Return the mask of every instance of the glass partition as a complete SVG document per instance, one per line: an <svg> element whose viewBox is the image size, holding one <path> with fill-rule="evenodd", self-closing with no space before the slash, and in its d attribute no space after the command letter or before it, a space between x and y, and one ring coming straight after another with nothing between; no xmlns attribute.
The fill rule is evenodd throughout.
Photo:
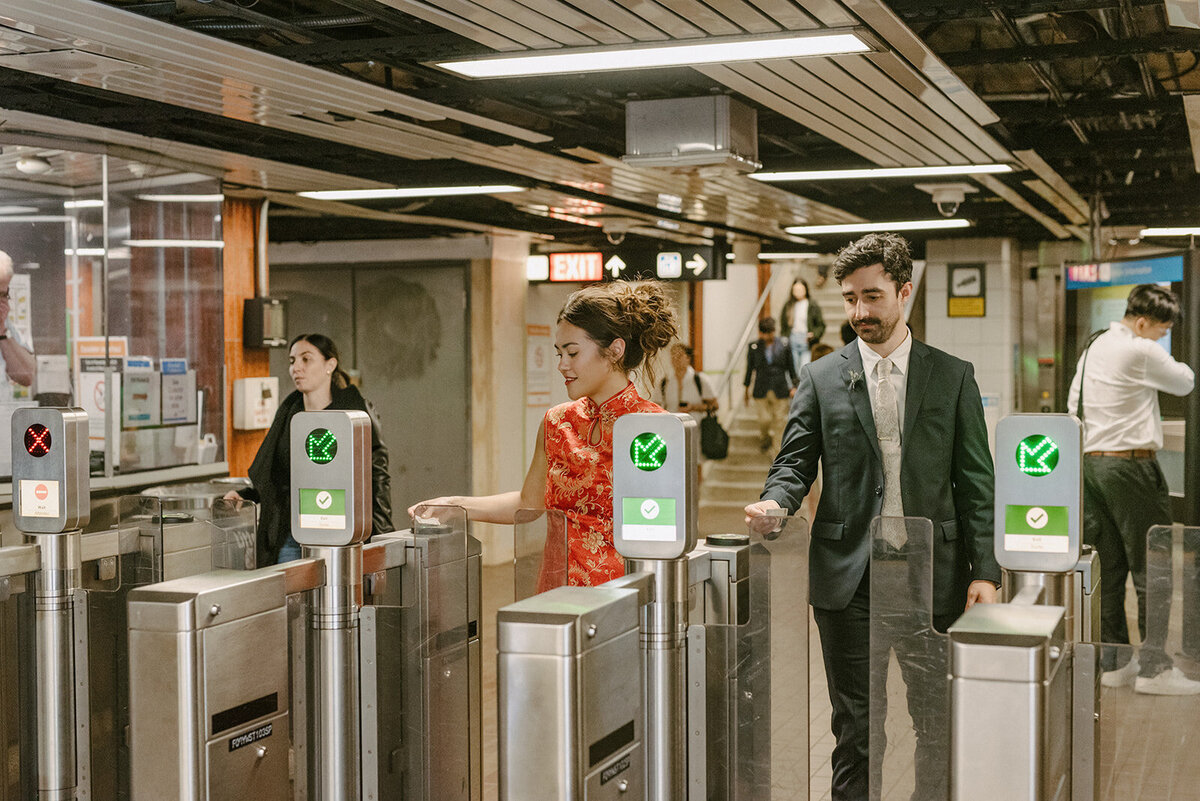
<svg viewBox="0 0 1200 801"><path fill-rule="evenodd" d="M117 157L6 145L0 163L31 157L48 165L35 181L8 180L0 192L0 247L12 260L14 269L0 324L17 348L0 365L0 423L6 431L12 410L22 405L79 406L89 412L92 474L105 475L216 461L224 455L224 360L221 193L217 179ZM11 475L8 452L0 453L0 476Z"/></svg>
<svg viewBox="0 0 1200 801"><path fill-rule="evenodd" d="M567 585L567 517L561 510L533 509L518 509L514 520L513 577L514 591L513 602L553 588Z"/></svg>
<svg viewBox="0 0 1200 801"><path fill-rule="evenodd" d="M962 612L961 608L943 617L933 615L933 523L925 518L876 518L871 524L870 597L869 781L870 799L930 801L945 801L949 795L950 734L949 729L949 659L948 638L943 632Z"/></svg>
<svg viewBox="0 0 1200 801"><path fill-rule="evenodd" d="M1150 798L1175 801L1194 798L1200 783L1200 695L1194 682L1200 681L1200 660L1195 648L1200 619L1200 588L1196 557L1200 550L1200 527L1151 527L1147 539L1146 636L1140 647L1103 645L1102 669L1126 668L1136 659L1136 670L1104 674L1100 686L1099 760L1094 797L1096 801L1117 801L1129 798ZM1135 614L1129 622L1130 633L1138 631Z"/></svg>
<svg viewBox="0 0 1200 801"><path fill-rule="evenodd" d="M810 780L810 674L814 675L810 655L809 575L808 571L809 527L807 519L800 516L759 518L748 528L752 543L751 556L750 618L740 650L748 657L742 672L743 691L737 698L738 773L736 777L737 799L770 799L780 801L808 797Z"/></svg>

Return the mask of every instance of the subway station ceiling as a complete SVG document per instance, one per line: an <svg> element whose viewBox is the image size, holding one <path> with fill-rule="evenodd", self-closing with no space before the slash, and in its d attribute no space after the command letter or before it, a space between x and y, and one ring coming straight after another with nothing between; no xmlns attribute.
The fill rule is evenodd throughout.
<svg viewBox="0 0 1200 801"><path fill-rule="evenodd" d="M1183 0L387 0L6 0L0 7L0 192L16 190L12 156L98 148L149 165L222 175L231 192L272 199L271 238L288 240L413 237L494 230L531 232L561 245L598 245L608 236L644 236L686 241L755 237L768 249L831 250L852 235L794 235L786 227L937 218L931 194L915 185L955 181L969 185L953 216L973 223L957 234L1017 236L1026 241L1134 238L1143 226L1200 226L1200 165L1192 137L1200 137L1200 11ZM1011 173L930 179L756 181L729 165L650 167L623 162L628 101L729 95L756 110L761 171L1011 164ZM437 61L532 51L554 52L747 37L745 48L781 33L829 29L860 31L873 49L859 54L487 80L469 80L432 65ZM447 185L511 186L521 190L455 197L333 201L297 197L297 191Z"/></svg>

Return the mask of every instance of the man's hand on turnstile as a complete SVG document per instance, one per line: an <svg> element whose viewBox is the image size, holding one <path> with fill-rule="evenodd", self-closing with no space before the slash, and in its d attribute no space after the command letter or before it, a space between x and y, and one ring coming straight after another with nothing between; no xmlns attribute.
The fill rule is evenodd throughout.
<svg viewBox="0 0 1200 801"><path fill-rule="evenodd" d="M976 580L969 585L967 598L966 609L970 609L975 603L996 603L997 599L997 587L991 581L983 580Z"/></svg>
<svg viewBox="0 0 1200 801"><path fill-rule="evenodd" d="M774 534L777 536L782 527L783 522L782 518L786 516L786 511L774 500L763 500L746 506L744 510L746 514L745 521L750 533L762 535L771 539L775 538L768 535Z"/></svg>

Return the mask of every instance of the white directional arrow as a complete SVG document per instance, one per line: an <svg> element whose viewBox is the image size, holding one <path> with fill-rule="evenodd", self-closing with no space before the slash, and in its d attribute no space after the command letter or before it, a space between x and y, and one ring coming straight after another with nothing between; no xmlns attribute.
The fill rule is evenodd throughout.
<svg viewBox="0 0 1200 801"><path fill-rule="evenodd" d="M708 264L699 254L694 254L692 258L686 262L685 266L691 271L692 271L694 276L698 276L707 268Z"/></svg>
<svg viewBox="0 0 1200 801"><path fill-rule="evenodd" d="M617 278L622 271L626 268L626 264L618 255L614 255L605 263L604 268L611 273L612 278Z"/></svg>

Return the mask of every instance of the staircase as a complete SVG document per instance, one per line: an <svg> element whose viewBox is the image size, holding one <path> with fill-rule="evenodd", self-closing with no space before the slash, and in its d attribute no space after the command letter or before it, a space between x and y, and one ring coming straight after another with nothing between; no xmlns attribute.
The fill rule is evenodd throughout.
<svg viewBox="0 0 1200 801"><path fill-rule="evenodd" d="M745 532L743 507L759 498L770 466L780 445L776 441L766 453L760 451L756 409L752 406L737 405L731 420L722 413L722 421L730 435L730 447L727 459L705 463L700 493L700 533ZM818 288L815 268L805 266L800 273L810 284L813 299L819 303L826 322L826 333L821 340L839 350L842 346L840 330L846 319L840 288L831 276ZM733 378L739 393L744 369L743 361ZM777 316L779 308L772 308L769 313ZM720 376L713 375L714 381Z"/></svg>

